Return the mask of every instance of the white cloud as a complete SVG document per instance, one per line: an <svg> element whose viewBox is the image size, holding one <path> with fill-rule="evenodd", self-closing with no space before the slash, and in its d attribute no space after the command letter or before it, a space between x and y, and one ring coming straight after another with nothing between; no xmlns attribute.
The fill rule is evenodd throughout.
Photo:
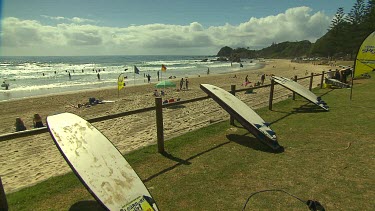
<svg viewBox="0 0 375 211"><path fill-rule="evenodd" d="M94 20L81 18L77 17L69 18L59 16L53 17L54 16L41 15L41 17L46 18L51 20L60 21L67 21L75 23L81 23L90 22L95 23L96 21Z"/></svg>
<svg viewBox="0 0 375 211"><path fill-rule="evenodd" d="M220 48L227 45L233 47L250 47L251 49L269 46L273 42L277 42L303 40L307 39L313 42L325 33L330 22L331 18L320 12L312 14L312 9L305 7L298 7L289 9L278 15L261 18L251 18L246 22L236 25L224 24L226 25L205 28L200 23L196 22L186 25L151 24L143 25L132 25L124 28L99 26L85 23L96 23L89 19L42 16L54 20L67 22L54 25L44 25L40 22L33 20L22 20L13 17L5 18L2 23L3 28L1 34L3 55L86 55L111 54L216 54Z"/></svg>

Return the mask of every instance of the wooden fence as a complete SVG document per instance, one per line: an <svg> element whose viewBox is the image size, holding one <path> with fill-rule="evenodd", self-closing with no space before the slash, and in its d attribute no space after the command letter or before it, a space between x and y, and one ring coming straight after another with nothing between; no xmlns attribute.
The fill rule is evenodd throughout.
<svg viewBox="0 0 375 211"><path fill-rule="evenodd" d="M164 138L163 115L163 108L195 102L208 99L211 97L205 96L201 97L167 104L162 104L162 98L158 97L155 98L155 106L114 114L88 119L87 121L91 123L99 122L103 121L122 117L130 115L137 114L150 111L156 111L156 118L157 136L158 150L159 154L164 152ZM5 134L0 135L0 142L18 138L30 136L48 132L47 127L23 131ZM236 89L236 85L232 85L230 92L234 95L238 92L245 92L249 90L253 90L266 88L270 87L269 98L268 102L270 111L272 108L274 96L274 88L275 84L272 79L270 84L259 86L240 89ZM317 76L321 76L320 85L321 89L323 85L324 76L325 72L324 71L320 74L315 74L313 73L309 76L299 78L295 75L294 80L296 81L304 79L309 79L309 90L312 90L313 79ZM233 126L234 122L234 118L230 116L230 122ZM293 93L293 99L295 99L295 93Z"/></svg>
<svg viewBox="0 0 375 211"><path fill-rule="evenodd" d="M158 97L155 98L155 106L129 111L103 116L93 118L86 120L91 123L99 122L141 113L146 112L152 111L156 111L157 142L158 146L158 152L161 153L165 152L164 145L164 137L163 114L163 108L180 105L205 100L211 98L207 96L202 97L166 104L162 104L162 98ZM245 92L251 90L262 89L270 87L268 102L269 108L271 111L274 98L274 94L282 95L280 96L285 97L285 90L279 90L277 94L275 91L275 84L272 79L270 84L254 87L245 88L241 89L236 89L236 85L232 85L230 91L234 96L238 92ZM0 142L25 137L31 136L48 132L48 128L46 127L36 129L17 132L0 135ZM320 85L321 89L323 85L324 75L324 71L320 74L313 74L313 73L309 76L299 78L295 75L294 80L296 81L305 79L309 79L309 83L308 86L311 91L313 82L315 76L321 76ZM7 209L6 199L2 182L0 177L0 209ZM230 124L234 124L234 118L230 116ZM257 104L267 103L267 100ZM295 99L295 93L293 93L293 99Z"/></svg>

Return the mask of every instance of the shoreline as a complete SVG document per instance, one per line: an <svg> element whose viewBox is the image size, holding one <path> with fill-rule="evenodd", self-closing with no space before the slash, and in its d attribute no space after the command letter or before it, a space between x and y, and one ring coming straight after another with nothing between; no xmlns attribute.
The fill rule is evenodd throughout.
<svg viewBox="0 0 375 211"><path fill-rule="evenodd" d="M27 128L31 129L33 113L38 113L42 116L44 125L46 116L64 112L69 112L80 116L85 119L133 110L156 105L153 95L155 83L136 86L128 86L121 90L120 97L117 97L117 87L113 88L99 89L89 91L85 90L68 93L53 94L46 96L12 100L0 102L1 109L0 113L2 117L0 121L3 126L0 130L1 134L13 132L16 117L21 117L24 121ZM6 193L12 192L61 174L71 171L54 144L49 133L36 135L0 142L0 172ZM264 73L268 75L273 74L278 76L291 77L295 75L303 77L306 71L317 73L328 70L330 66L315 65L308 63L292 63L288 60L274 60L266 63L262 69L241 71L235 73L238 78L233 78L233 72L226 74L204 75L200 77L189 77L189 90L178 91L174 88L165 89L165 99L172 98L180 98L184 100L207 96L198 86L203 83L209 83L220 87L229 91L231 85L235 85L239 90L247 74L250 81L254 83L260 80L259 74ZM155 112L151 111L95 123L95 127L103 133L123 154L145 146L156 143ZM224 121L230 116L218 105L209 99L197 102L185 104L178 108L167 108L163 110L165 140L206 126L218 121ZM254 109L265 106L268 98L268 89L261 89L251 96L241 93L235 94ZM104 100L112 100L116 102L96 105L89 108L77 108L73 106L87 101L91 97ZM291 92L281 87L278 91L281 100ZM314 80L314 86L320 82L320 80ZM267 77L266 83L270 83Z"/></svg>
<svg viewBox="0 0 375 211"><path fill-rule="evenodd" d="M18 76L13 78L9 90L0 89L0 102L15 99L23 99L32 96L41 96L53 93L62 93L67 91L88 90L95 88L100 88L115 87L117 83L117 77L122 74L128 77L125 81L128 86L133 86L133 84L141 85L145 84L145 75L150 73L152 82L157 82L157 74L160 70L148 70L149 64L140 63L141 67L145 64L145 69L141 70L139 75L133 73L132 68L127 72L128 68L123 71L121 66L110 66L101 72L99 71L102 77L97 76L95 72L87 71L73 71L71 78L67 76L67 70L61 71L61 66L56 66L57 70L53 66L48 66L49 69L41 70L37 72L32 69L29 74L24 68ZM183 60L179 60L180 64L171 63L170 69L164 73L165 72L160 72L161 76L164 76L162 80L168 80L168 76L174 76L178 78L184 77L193 77L206 74L207 68L211 68L211 73L215 74L228 73L241 69L239 63L233 64L233 68L228 62L203 62L193 63L190 59L188 63ZM257 69L262 66L257 62L244 61L245 67L248 69ZM150 63L155 66L158 63L154 61ZM74 68L66 65L66 68ZM9 79L4 79L4 81Z"/></svg>
<svg viewBox="0 0 375 211"><path fill-rule="evenodd" d="M105 87L88 88L77 90L69 90L57 92L43 94L27 96L18 98L13 98L6 100L0 100L0 103L5 102L20 100L26 100L30 98L40 98L58 95L65 95L78 93L83 92L93 92L108 89L118 90L116 86L103 86ZM191 75L187 77L185 76L182 78L194 79L194 78L218 76L223 75L231 74L235 74L247 71L256 71L260 70L266 66L267 65L263 62L258 64L261 66L258 68L251 68L253 67L232 71L229 74L228 72L216 73L208 75ZM127 86L124 87L124 89L131 87L143 86L147 86L151 84L155 85L160 81L153 81L150 83L139 83L133 84L131 80L128 79ZM170 79L168 78L164 78L164 80L169 80L174 82L179 83L180 78L176 78Z"/></svg>

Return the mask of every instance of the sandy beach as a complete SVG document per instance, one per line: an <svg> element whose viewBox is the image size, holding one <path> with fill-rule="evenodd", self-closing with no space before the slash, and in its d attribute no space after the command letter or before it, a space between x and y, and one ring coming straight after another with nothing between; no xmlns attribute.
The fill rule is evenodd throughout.
<svg viewBox="0 0 375 211"><path fill-rule="evenodd" d="M55 113L68 112L76 114L86 119L138 109L155 105L153 93L155 83L143 85L126 87L120 91L119 98L116 87L106 89L64 93L62 94L1 102L0 107L1 122L0 134L15 132L14 125L16 117L21 117L28 129L32 129L32 118L35 113L39 113L45 122L46 117ZM6 193L12 192L45 180L51 177L67 173L71 170L60 154L48 133L0 142L0 173ZM163 99L178 98L186 100L207 95L198 86L203 83L209 83L230 90L230 85L235 85L240 90L247 74L252 83L260 81L260 74L273 74L279 76L291 77L295 75L303 77L312 72L319 73L326 71L332 67L321 65L314 65L310 63L292 63L288 60L267 60L264 68L256 70L246 70L246 63L243 71L233 74L207 75L199 77L189 78L189 90L178 91L174 88L168 88ZM156 143L155 111L152 111L96 123L93 124L111 140L120 151L124 153L152 144ZM167 108L163 109L164 121L164 134L166 140L184 133L195 130L216 122L229 119L229 115L211 99L181 105L175 108ZM236 93L236 95L251 107L256 108L268 105L269 88L257 89L255 94ZM115 101L109 103L101 104L87 108L77 108L78 103L87 103L90 97L103 100ZM275 100L282 100L290 95L290 91L277 86ZM316 77L314 81L314 86L320 83L320 78ZM310 81L302 79L301 83L307 86ZM178 85L180 79L173 79ZM270 83L267 77L266 83Z"/></svg>

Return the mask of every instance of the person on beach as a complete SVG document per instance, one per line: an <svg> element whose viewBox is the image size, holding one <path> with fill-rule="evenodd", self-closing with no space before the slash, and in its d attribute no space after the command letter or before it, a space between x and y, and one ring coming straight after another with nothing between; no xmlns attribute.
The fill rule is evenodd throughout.
<svg viewBox="0 0 375 211"><path fill-rule="evenodd" d="M100 79L100 73L97 73L97 77L99 81Z"/></svg>
<svg viewBox="0 0 375 211"><path fill-rule="evenodd" d="M335 79L341 81L341 77L340 72L338 69L336 69L335 74Z"/></svg>
<svg viewBox="0 0 375 211"><path fill-rule="evenodd" d="M149 73L147 76L148 83L150 83L151 77Z"/></svg>
<svg viewBox="0 0 375 211"><path fill-rule="evenodd" d="M44 127L41 116L38 114L34 114L33 123L34 128L37 128Z"/></svg>
<svg viewBox="0 0 375 211"><path fill-rule="evenodd" d="M157 71L157 76L159 82L159 71Z"/></svg>
<svg viewBox="0 0 375 211"><path fill-rule="evenodd" d="M183 78L181 78L180 83L180 89L181 91L184 83L184 82Z"/></svg>
<svg viewBox="0 0 375 211"><path fill-rule="evenodd" d="M207 75L209 75L210 71L208 67L207 71Z"/></svg>
<svg viewBox="0 0 375 211"><path fill-rule="evenodd" d="M261 85L263 85L265 80L265 74L262 74L261 77Z"/></svg>
<svg viewBox="0 0 375 211"><path fill-rule="evenodd" d="M185 80L185 89L188 90L188 86L189 82L187 78Z"/></svg>
<svg viewBox="0 0 375 211"><path fill-rule="evenodd" d="M157 90L155 88L153 96L154 94L155 97L159 97L159 94Z"/></svg>
<svg viewBox="0 0 375 211"><path fill-rule="evenodd" d="M245 78L245 81L242 85L246 87L247 85L251 83L252 82L249 82L248 78L248 74Z"/></svg>
<svg viewBox="0 0 375 211"><path fill-rule="evenodd" d="M18 131L22 131L26 130L26 128L24 124L24 123L20 117L17 117L16 120L15 126L17 133Z"/></svg>

